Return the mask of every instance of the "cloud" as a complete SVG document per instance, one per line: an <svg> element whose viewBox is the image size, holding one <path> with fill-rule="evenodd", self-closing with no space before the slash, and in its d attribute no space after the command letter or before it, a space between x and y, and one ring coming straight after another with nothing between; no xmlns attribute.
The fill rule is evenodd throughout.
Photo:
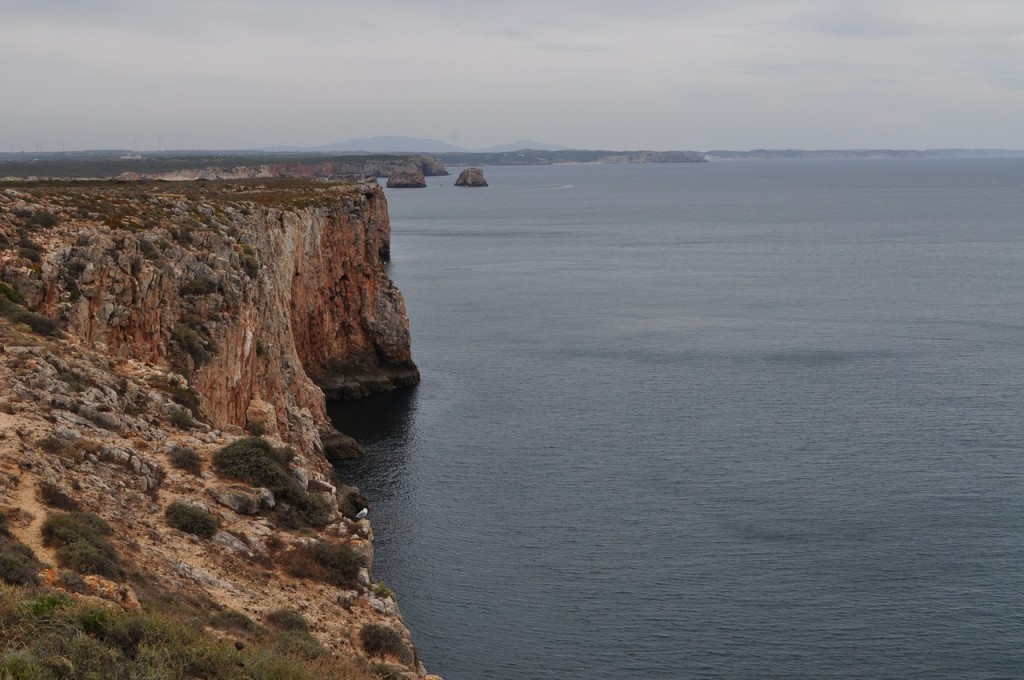
<svg viewBox="0 0 1024 680"><path fill-rule="evenodd" d="M0 149L19 145L132 146L134 138L210 147L324 143L350 137L401 134L440 138L457 128L466 146L485 146L519 138L537 138L575 146L685 148L763 146L955 146L982 133L990 146L1024 146L1024 129L1007 121L1023 117L1024 4L1013 0L871 0L823 2L816 0L634 0L509 0L502 2L382 0L372 3L341 3L330 0L151 0L33 1L0 0L0 88L26 95L11 97L0 114Z"/></svg>

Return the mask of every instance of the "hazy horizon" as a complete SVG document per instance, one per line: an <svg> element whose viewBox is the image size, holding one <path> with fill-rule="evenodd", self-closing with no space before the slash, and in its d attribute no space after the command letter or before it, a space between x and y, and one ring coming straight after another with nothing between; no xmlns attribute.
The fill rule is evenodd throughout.
<svg viewBox="0 0 1024 680"><path fill-rule="evenodd" d="M578 149L1024 149L1024 5L1006 0L852 1L640 0L627 6L608 0L512 1L496 5L447 0L426 4L397 0L352 5L322 1L155 0L147 3L107 0L79 4L61 0L22 3L0 0L5 19L0 27L0 86L8 94L0 118L0 151L250 149L278 146L313 147L350 139L399 134L434 139L476 150L527 138Z"/></svg>

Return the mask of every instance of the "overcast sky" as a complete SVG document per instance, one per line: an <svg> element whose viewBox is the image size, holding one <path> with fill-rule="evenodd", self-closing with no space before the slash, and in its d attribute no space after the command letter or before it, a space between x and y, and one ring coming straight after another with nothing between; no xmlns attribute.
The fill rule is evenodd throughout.
<svg viewBox="0 0 1024 680"><path fill-rule="evenodd" d="M580 148L657 149L1024 147L1024 1L1020 0L505 0L0 0L0 150L111 148L241 148L274 145L316 145L374 135L412 135L480 147L526 138Z"/></svg>

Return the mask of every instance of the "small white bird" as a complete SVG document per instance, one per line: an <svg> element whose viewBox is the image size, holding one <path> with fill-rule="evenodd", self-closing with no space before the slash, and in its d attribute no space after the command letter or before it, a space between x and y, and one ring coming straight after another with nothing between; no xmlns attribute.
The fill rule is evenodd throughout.
<svg viewBox="0 0 1024 680"><path fill-rule="evenodd" d="M368 512L368 508L363 508L363 509L359 511L356 515L356 519L361 519L367 516Z"/></svg>

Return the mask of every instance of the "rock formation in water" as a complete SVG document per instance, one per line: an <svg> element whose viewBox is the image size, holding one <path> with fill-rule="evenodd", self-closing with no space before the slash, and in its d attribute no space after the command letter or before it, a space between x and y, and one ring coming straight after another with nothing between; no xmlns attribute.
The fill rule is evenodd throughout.
<svg viewBox="0 0 1024 680"><path fill-rule="evenodd" d="M388 177L386 186L389 188L422 188L427 186L423 172L418 169L413 170L398 170L394 172Z"/></svg>
<svg viewBox="0 0 1024 680"><path fill-rule="evenodd" d="M463 170L459 175L454 186L471 187L487 187L488 185L481 168L471 167Z"/></svg>
<svg viewBox="0 0 1024 680"><path fill-rule="evenodd" d="M358 444L333 430L326 416L324 387L334 394L355 395L417 382L419 374L411 359L409 330L402 297L383 271L391 247L387 206L377 182L339 184L290 180L167 185L154 183L20 183L0 187L0 510L9 530L47 563L65 559L39 534L45 518L73 505L108 521L130 585L209 602L210 612L226 607L261 621L282 607L302 612L315 637L331 651L367 667L378 654L366 640L366 627L386 627L391 646L382 656L400 672L425 676L394 600L372 577L372 533L366 520L353 517L366 500L335 478L327 459L358 455ZM229 445L243 446L249 459L269 451L261 484L215 461ZM190 507L212 523L210 538L202 540L170 526L171 505ZM315 551L349 551L357 560L344 580L315 569Z"/></svg>

